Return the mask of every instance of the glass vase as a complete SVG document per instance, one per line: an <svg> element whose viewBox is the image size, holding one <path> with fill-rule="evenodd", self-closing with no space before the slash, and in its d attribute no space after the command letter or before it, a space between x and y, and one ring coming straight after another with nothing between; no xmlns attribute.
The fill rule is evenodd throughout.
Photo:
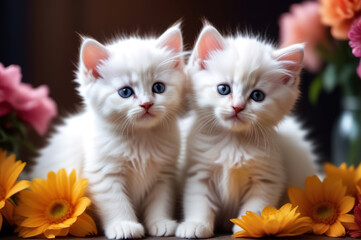
<svg viewBox="0 0 361 240"><path fill-rule="evenodd" d="M332 163L337 166L344 162L346 162L348 166L354 165L356 167L360 163L361 159L361 98L353 96L347 96L342 99L342 107L340 115L336 122L333 129L332 138Z"/></svg>

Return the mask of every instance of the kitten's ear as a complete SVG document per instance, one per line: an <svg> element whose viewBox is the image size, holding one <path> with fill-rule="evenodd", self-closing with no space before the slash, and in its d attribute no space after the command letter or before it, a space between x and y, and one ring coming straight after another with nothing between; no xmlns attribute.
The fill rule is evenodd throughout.
<svg viewBox="0 0 361 240"><path fill-rule="evenodd" d="M82 44L80 52L80 57L81 61L85 67L95 78L99 78L100 76L99 72L98 71L98 67L101 63L101 61L103 61L109 58L109 54L106 48L101 44L95 40L91 39L85 39Z"/></svg>
<svg viewBox="0 0 361 240"><path fill-rule="evenodd" d="M299 78L299 74L302 69L303 65L303 61L305 44L301 43L300 44L296 44L280 49L275 52L276 59L281 62L281 63L283 67L286 71L286 75L284 79L283 80L284 84L288 84L292 85L294 84L298 84Z"/></svg>
<svg viewBox="0 0 361 240"><path fill-rule="evenodd" d="M213 26L209 25L205 26L201 32L199 37L196 43L195 50L193 58L191 61L199 63L201 68L206 69L205 60L209 59L210 55L213 51L218 51L224 49L224 45L225 45L223 37L221 35Z"/></svg>
<svg viewBox="0 0 361 240"><path fill-rule="evenodd" d="M174 68L176 68L182 60L182 58L180 54L183 50L183 44L182 35L180 27L180 24L178 24L172 27L171 27L160 36L157 40L156 46L160 48L167 48L167 49L172 51L175 55L179 55L179 56L174 63Z"/></svg>

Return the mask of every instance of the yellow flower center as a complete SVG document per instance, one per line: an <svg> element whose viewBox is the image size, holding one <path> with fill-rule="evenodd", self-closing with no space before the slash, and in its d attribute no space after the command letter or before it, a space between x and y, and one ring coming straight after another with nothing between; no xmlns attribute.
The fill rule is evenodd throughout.
<svg viewBox="0 0 361 240"><path fill-rule="evenodd" d="M48 218L51 223L60 223L71 217L73 210L72 206L69 203L69 202L63 199L57 199L53 201L49 204L49 205L46 212Z"/></svg>
<svg viewBox="0 0 361 240"><path fill-rule="evenodd" d="M313 209L313 220L317 223L322 223L326 224L331 225L337 220L338 216L338 214L334 205L328 202L324 202L317 204Z"/></svg>

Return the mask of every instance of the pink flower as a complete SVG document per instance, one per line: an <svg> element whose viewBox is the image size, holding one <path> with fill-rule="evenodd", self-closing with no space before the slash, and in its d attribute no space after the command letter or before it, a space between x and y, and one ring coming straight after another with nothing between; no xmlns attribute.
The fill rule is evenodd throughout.
<svg viewBox="0 0 361 240"><path fill-rule="evenodd" d="M5 69L1 63L0 64L0 117L5 115L11 112L12 108L8 101L6 101L13 93L17 86L20 84L22 75L21 76L20 67L18 66L12 65L6 68Z"/></svg>
<svg viewBox="0 0 361 240"><path fill-rule="evenodd" d="M352 53L357 57L361 57L361 18L357 18L359 19L354 20L353 24L352 24L349 33L348 31L348 36L350 40L349 43L349 44L352 49Z"/></svg>
<svg viewBox="0 0 361 240"><path fill-rule="evenodd" d="M350 40L349 43L349 44L352 49L352 53L357 57L361 57L361 17L356 19L355 19L352 24L349 33L348 31L348 36ZM361 78L361 61L359 65L356 70L356 71L359 77Z"/></svg>
<svg viewBox="0 0 361 240"><path fill-rule="evenodd" d="M21 71L19 66L12 65L6 68L0 63L0 117L9 113L13 110L16 111L19 118L28 123L40 134L45 134L51 119L57 114L57 110L55 102L47 96L49 92L47 86L41 86L37 88L32 88L31 85L27 84L21 82Z"/></svg>
<svg viewBox="0 0 361 240"><path fill-rule="evenodd" d="M353 238L357 238L361 237L361 209L360 194L355 204L354 211L354 220L347 223L345 223L345 226L348 231L346 232Z"/></svg>
<svg viewBox="0 0 361 240"><path fill-rule="evenodd" d="M281 47L285 47L295 43L306 42L305 56L304 59L305 68L312 72L317 72L321 67L322 62L320 57L317 53L316 48L318 44L327 44L327 28L322 25L319 10L319 2L314 2L309 1L299 4L294 4L291 6L290 13L286 13L282 14L279 21L280 31L280 35Z"/></svg>

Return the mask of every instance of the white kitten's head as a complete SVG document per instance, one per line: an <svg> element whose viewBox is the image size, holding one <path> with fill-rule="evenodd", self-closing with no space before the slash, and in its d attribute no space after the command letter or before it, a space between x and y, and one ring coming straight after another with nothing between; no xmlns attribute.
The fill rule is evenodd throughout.
<svg viewBox="0 0 361 240"><path fill-rule="evenodd" d="M177 112L181 103L184 79L183 47L181 31L179 25L174 25L158 38L143 38L135 37L119 39L109 45L103 45L92 39L84 39L80 52L80 60L78 74L79 92L83 97L87 106L99 115L108 121L124 127L141 128L153 127L163 121L173 117Z"/></svg>
<svg viewBox="0 0 361 240"><path fill-rule="evenodd" d="M298 97L299 74L302 67L304 44L298 44L282 49L276 49L271 45L254 38L245 36L223 38L214 27L207 25L203 29L197 41L187 68L193 87L195 109L205 121L234 131L250 131L255 128L262 128L274 126L292 109Z"/></svg>

